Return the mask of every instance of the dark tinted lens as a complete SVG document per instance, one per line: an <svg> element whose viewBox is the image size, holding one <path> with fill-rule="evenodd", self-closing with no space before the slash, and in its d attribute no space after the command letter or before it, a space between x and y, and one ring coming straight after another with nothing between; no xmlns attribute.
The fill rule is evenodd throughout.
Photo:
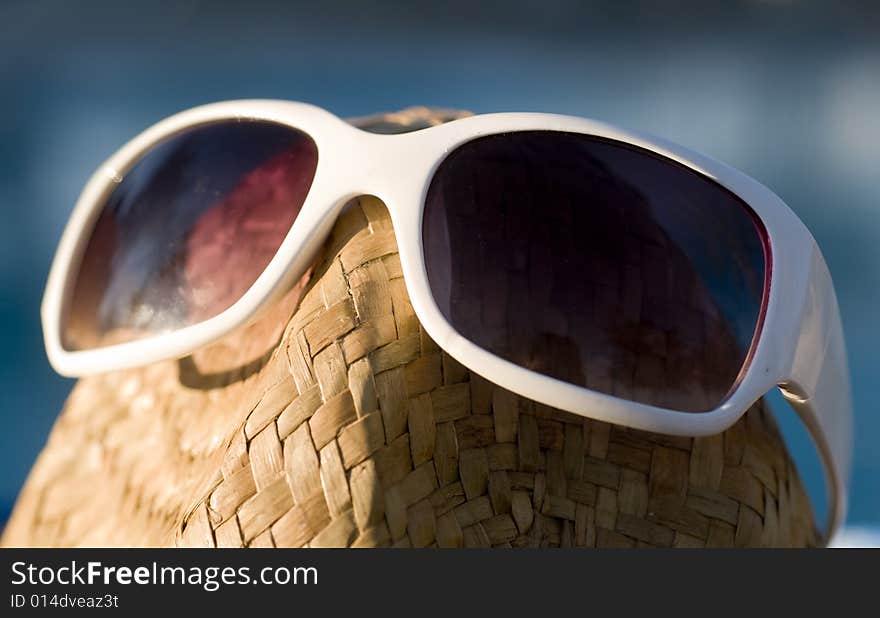
<svg viewBox="0 0 880 618"><path fill-rule="evenodd" d="M310 136L291 128L261 121L206 124L176 136L152 148L115 187L97 221L80 265L62 334L67 349L83 349L127 341L159 332L172 330L214 317L237 301L263 271L285 237L298 214L311 185L317 164L317 148Z"/></svg>
<svg viewBox="0 0 880 618"><path fill-rule="evenodd" d="M630 400L678 410L707 411L724 401L744 366L761 316L766 271L763 230L747 206L718 184L674 162L636 148L590 136L551 132L519 132L476 139L453 151L438 169L428 191L423 226L426 265L432 293L441 311L458 332L481 347L519 365L571 383Z"/></svg>

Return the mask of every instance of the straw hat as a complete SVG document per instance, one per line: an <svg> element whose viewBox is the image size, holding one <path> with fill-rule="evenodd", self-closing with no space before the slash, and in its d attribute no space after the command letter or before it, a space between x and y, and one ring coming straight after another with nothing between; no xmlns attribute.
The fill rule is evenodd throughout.
<svg viewBox="0 0 880 618"><path fill-rule="evenodd" d="M598 547L809 546L820 542L810 503L771 416L760 402L723 435L697 439L657 435L585 419L525 399L485 381L450 358L423 331L408 299L389 215L379 199L365 196L352 202L335 225L323 255L295 289L256 322L185 359L78 381L21 493L1 542L8 546L468 546L594 546ZM420 108L352 121L378 133L411 130L455 118L463 113Z"/></svg>

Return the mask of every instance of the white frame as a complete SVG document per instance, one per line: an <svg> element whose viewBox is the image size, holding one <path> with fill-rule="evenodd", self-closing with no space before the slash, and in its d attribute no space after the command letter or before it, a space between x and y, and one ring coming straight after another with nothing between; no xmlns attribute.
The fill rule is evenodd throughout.
<svg viewBox="0 0 880 618"><path fill-rule="evenodd" d="M174 115L145 130L113 155L88 181L64 231L49 276L42 307L44 336L50 364L62 375L77 376L132 367L186 355L250 321L300 277L323 242L343 205L353 197L369 193L385 201L397 236L404 277L414 310L430 336L449 354L484 377L523 396L594 419L665 434L696 436L713 435L733 425L757 399L778 385L809 427L826 467L831 507L827 536L841 524L845 516L852 436L852 416L847 365L837 303L828 269L813 237L793 212L774 193L750 177L726 165L673 144L591 120L550 114L516 113L478 115L410 133L385 135L363 132L319 107L289 101L245 100L205 105ZM762 328L749 365L736 388L715 410L702 413L679 412L624 400L529 371L480 348L456 332L443 317L430 292L423 258L421 225L424 200L435 168L453 148L482 135L522 130L542 130L584 133L632 144L668 158L718 182L750 205L767 230L772 261L769 295ZM78 265L93 225L108 194L142 154L161 141L193 126L226 119L263 119L291 126L308 133L317 143L319 159L312 187L297 219L271 262L241 299L224 312L203 322L143 340L84 351L65 350L61 343L60 326L73 281L71 270Z"/></svg>

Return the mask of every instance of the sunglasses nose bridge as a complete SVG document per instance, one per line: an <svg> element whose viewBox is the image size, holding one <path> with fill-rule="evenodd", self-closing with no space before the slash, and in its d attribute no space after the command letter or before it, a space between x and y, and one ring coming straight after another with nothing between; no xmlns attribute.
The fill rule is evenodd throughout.
<svg viewBox="0 0 880 618"><path fill-rule="evenodd" d="M366 195L374 195L386 202L403 195L411 195L423 185L432 167L432 160L424 149L419 147L409 134L397 135L373 134L364 132L350 148L343 164L343 168L348 176L346 190Z"/></svg>

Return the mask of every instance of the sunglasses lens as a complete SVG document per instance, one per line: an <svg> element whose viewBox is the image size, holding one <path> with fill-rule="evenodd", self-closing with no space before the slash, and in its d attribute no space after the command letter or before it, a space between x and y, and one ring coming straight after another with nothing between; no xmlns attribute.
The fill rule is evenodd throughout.
<svg viewBox="0 0 880 618"><path fill-rule="evenodd" d="M427 193L422 232L428 279L436 303L452 327L475 344L517 365L577 385L636 402L683 411L708 411L718 406L730 393L746 365L759 326L766 289L765 231L746 204L715 182L675 162L639 148L591 136L554 132L517 132L474 139L452 152L438 168Z"/></svg>
<svg viewBox="0 0 880 618"><path fill-rule="evenodd" d="M302 131L264 121L228 121L199 126L175 136L153 147L130 169L112 190L93 228L80 264L62 330L64 346L70 349L86 349L121 343L191 325L218 315L243 296L272 259L300 211L315 174L318 154L314 141Z"/></svg>

